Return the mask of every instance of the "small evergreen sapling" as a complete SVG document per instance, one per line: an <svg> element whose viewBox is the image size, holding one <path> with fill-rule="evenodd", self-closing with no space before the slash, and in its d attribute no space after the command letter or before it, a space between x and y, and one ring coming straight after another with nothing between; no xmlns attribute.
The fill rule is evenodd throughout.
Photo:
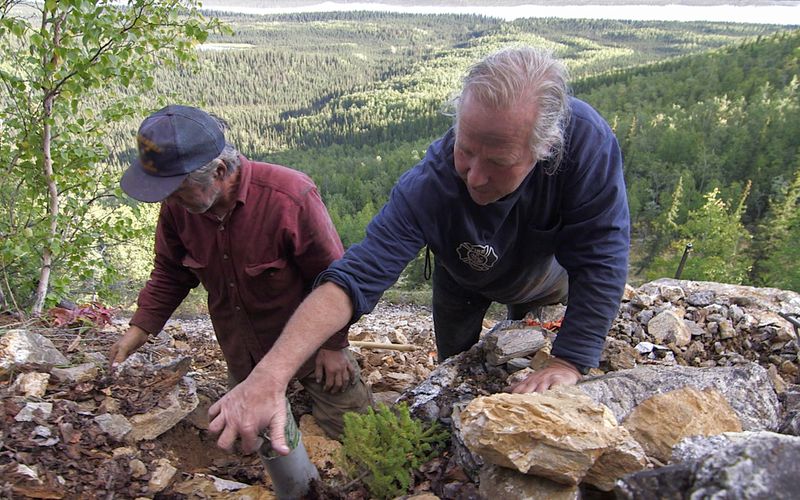
<svg viewBox="0 0 800 500"><path fill-rule="evenodd" d="M378 498L392 498L405 494L412 485L412 472L440 453L449 438L449 433L436 422L429 426L411 417L407 405L403 403L391 409L383 404L379 404L377 411L370 408L366 414L349 413L344 416L344 426L342 456L342 468L349 477L355 479L362 479L371 494Z"/></svg>

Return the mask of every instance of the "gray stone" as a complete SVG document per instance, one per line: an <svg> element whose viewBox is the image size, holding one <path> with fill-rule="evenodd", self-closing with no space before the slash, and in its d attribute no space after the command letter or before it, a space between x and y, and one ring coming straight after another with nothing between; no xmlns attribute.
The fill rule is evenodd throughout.
<svg viewBox="0 0 800 500"><path fill-rule="evenodd" d="M467 446L465 442L462 430L461 413L467 403L460 403L455 405L452 412L451 433L451 449L456 461L462 468L467 475L473 480L478 479L480 473L485 463L481 456L471 451Z"/></svg>
<svg viewBox="0 0 800 500"><path fill-rule="evenodd" d="M479 492L482 498L491 499L545 500L576 500L580 498L578 486L560 484L541 477L523 474L515 470L490 464L486 464L481 470Z"/></svg>
<svg viewBox="0 0 800 500"><path fill-rule="evenodd" d="M62 382L77 383L87 382L96 378L99 372L99 368L97 364L93 362L90 362L66 368L53 368L51 371L51 375L56 379Z"/></svg>
<svg viewBox="0 0 800 500"><path fill-rule="evenodd" d="M712 290L702 290L697 292L689 294L686 299L687 303L693 306L700 307L708 305L713 303L716 298L716 293Z"/></svg>
<svg viewBox="0 0 800 500"><path fill-rule="evenodd" d="M722 340L730 339L734 337L736 332L733 326L729 320L724 320L719 323L719 333L718 338Z"/></svg>
<svg viewBox="0 0 800 500"><path fill-rule="evenodd" d="M654 297L658 294L657 290L653 291L653 294L641 293L641 289L631 297L631 304L637 307L642 308L646 308L651 306L656 302Z"/></svg>
<svg viewBox="0 0 800 500"><path fill-rule="evenodd" d="M484 343L482 339L467 351L451 357L443 362L420 384L403 393L398 402L406 402L415 417L427 421L440 420L448 425L454 404L460 402L468 402L480 394L486 394L479 387L475 387L471 380L461 381L459 375L459 366L464 363L469 363L471 367L471 376L477 378L485 374L483 347Z"/></svg>
<svg viewBox="0 0 800 500"><path fill-rule="evenodd" d="M511 373L530 367L531 362L532 361L528 358L521 357L523 358L514 358L509 360L506 364L507 370Z"/></svg>
<svg viewBox="0 0 800 500"><path fill-rule="evenodd" d="M628 475L618 481L614 491L617 499L634 500L649 500L653 499L666 500L683 500L687 498L686 493L691 485L692 477L692 469L690 464L677 464L663 467L653 470L647 470Z"/></svg>
<svg viewBox="0 0 800 500"><path fill-rule="evenodd" d="M133 415L128 418L132 427L125 437L126 441L131 442L153 439L175 426L181 420L190 414L198 406L199 401L194 380L189 377L183 377L179 383L168 393L161 398L158 405L147 413Z"/></svg>
<svg viewBox="0 0 800 500"><path fill-rule="evenodd" d="M699 337L705 335L705 330L699 325L694 321L689 320L685 320L686 325L689 330L692 337Z"/></svg>
<svg viewBox="0 0 800 500"><path fill-rule="evenodd" d="M710 454L695 467L690 499L715 498L741 498L745 499L766 498L797 498L797 479L800 475L800 438L767 432L750 433L745 439L734 442L716 453Z"/></svg>
<svg viewBox="0 0 800 500"><path fill-rule="evenodd" d="M132 426L129 420L122 415L105 413L95 417L94 420L99 426L101 430L117 441L122 441L128 433L132 430Z"/></svg>
<svg viewBox="0 0 800 500"><path fill-rule="evenodd" d="M15 417L16 422L30 422L38 418L45 420L49 419L53 407L52 403L46 402L29 402L19 411Z"/></svg>
<svg viewBox="0 0 800 500"><path fill-rule="evenodd" d="M677 366L640 366L631 370L625 370L614 372L579 383L577 387L596 401L609 407L619 422L624 421L633 409L639 404L652 396L688 386L701 390L712 387L718 390L730 404L741 421L743 430L776 430L780 424L780 406L767 371L753 362L729 367L707 368L697 368Z"/></svg>
<svg viewBox="0 0 800 500"><path fill-rule="evenodd" d="M550 322L554 322L560 320L564 318L566 310L566 306L561 304L551 305L545 306L541 308L539 320L544 323Z"/></svg>
<svg viewBox="0 0 800 500"><path fill-rule="evenodd" d="M666 301L675 303L685 298L685 294L683 290L680 286L674 285L665 285L660 287L659 291L664 300Z"/></svg>
<svg viewBox="0 0 800 500"><path fill-rule="evenodd" d="M689 438L676 447L676 454L680 454L685 461L650 471L638 472L627 476L618 482L616 491L618 498L635 499L659 498L700 500L709 498L718 499L797 499L796 479L800 473L800 462L796 459L800 452L800 438L762 431L760 432L729 433L709 438ZM679 451L681 447L688 448L693 446L699 449L694 452Z"/></svg>
<svg viewBox="0 0 800 500"><path fill-rule="evenodd" d="M721 434L710 436L695 435L686 437L673 447L670 463L691 462L698 462L713 454L718 453L729 446L733 442L742 440L744 435L748 435L750 433L734 432L727 432Z"/></svg>
<svg viewBox="0 0 800 500"><path fill-rule="evenodd" d="M780 427L779 432L785 434L796 436L800 436L800 411L790 411L785 415Z"/></svg>
<svg viewBox="0 0 800 500"><path fill-rule="evenodd" d="M642 324L646 324L655 316L655 312L651 309L645 309L641 311L641 312L637 314L636 318L638 322Z"/></svg>
<svg viewBox="0 0 800 500"><path fill-rule="evenodd" d="M54 366L68 364L68 360L64 356L53 344L50 340L39 334L21 329L13 329L5 332L0 338L0 378L5 378L11 373L34 367L48 370Z"/></svg>
<svg viewBox="0 0 800 500"><path fill-rule="evenodd" d="M514 358L523 357L532 354L536 352L547 344L544 334L540 328L531 327L522 329L503 329L495 328L488 332L484 337L486 357L488 363L495 366L505 363Z"/></svg>
<svg viewBox="0 0 800 500"><path fill-rule="evenodd" d="M647 324L647 330L651 337L658 343L667 344L674 343L678 346L683 346L688 345L691 341L691 333L684 321L682 317L675 312L670 310L666 310L653 317Z"/></svg>

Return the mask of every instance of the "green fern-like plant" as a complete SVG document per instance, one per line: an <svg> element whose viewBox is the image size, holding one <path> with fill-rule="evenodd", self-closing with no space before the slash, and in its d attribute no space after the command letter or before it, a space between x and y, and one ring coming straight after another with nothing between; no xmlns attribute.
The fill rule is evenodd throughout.
<svg viewBox="0 0 800 500"><path fill-rule="evenodd" d="M381 403L376 410L370 408L366 414L349 413L344 416L343 444L341 465L346 474L352 479L361 479L375 498L392 498L405 494L412 485L412 471L439 454L449 438L449 432L441 427L438 422L428 425L410 416L409 410L406 404L398 405L392 409Z"/></svg>

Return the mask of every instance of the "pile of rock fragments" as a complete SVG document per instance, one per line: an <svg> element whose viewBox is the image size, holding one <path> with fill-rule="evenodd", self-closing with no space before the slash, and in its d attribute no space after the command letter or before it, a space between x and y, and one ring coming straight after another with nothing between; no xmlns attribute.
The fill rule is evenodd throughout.
<svg viewBox="0 0 800 500"><path fill-rule="evenodd" d="M798 383L798 341L796 324L800 309L800 295L787 291L664 279L628 291L607 340L600 366L576 386L530 395L503 394L472 381L511 382L545 363L554 334L531 321L501 322L472 349L441 364L426 381L403 395L417 417L448 423L453 429L454 456L465 472L479 482L479 494L487 498L681 498L795 498L794 482L800 471L800 387ZM563 308L548 308L543 315L558 318Z"/></svg>
<svg viewBox="0 0 800 500"><path fill-rule="evenodd" d="M413 493L442 498L792 498L800 468L800 396L797 329L800 295L791 291L661 279L627 291L608 337L600 366L576 386L533 395L512 395L503 391L510 383L545 364L565 308L549 307L536 318L487 326L479 345L438 365L429 309L384 304L351 328L350 336L365 380L370 383L379 402L409 404L415 417L440 422L452 429L451 449L416 472ZM272 498L269 480L257 458L225 454L214 446L215 438L208 433L207 408L226 391L226 370L208 320L175 321L112 374L107 373L106 351L126 327L122 320L104 330L91 333L16 325L0 327L0 497L19 498ZM368 498L367 492L344 477L335 460L340 445L322 436L308 414L308 403L294 386L289 395L308 450L328 489L322 489L321 498Z"/></svg>

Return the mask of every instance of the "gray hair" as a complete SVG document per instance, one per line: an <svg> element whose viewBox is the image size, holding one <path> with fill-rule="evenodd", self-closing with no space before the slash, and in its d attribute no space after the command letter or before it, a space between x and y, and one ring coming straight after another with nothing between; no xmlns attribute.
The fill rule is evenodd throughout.
<svg viewBox="0 0 800 500"><path fill-rule="evenodd" d="M450 101L454 108L455 127L458 127L459 112L464 96L469 94L483 104L496 109L507 109L519 103L521 98L528 96L535 99L538 115L530 135L530 145L535 161L549 160L550 164L546 169L547 174L554 174L558 169L564 154L565 130L570 118L568 75L566 67L547 50L530 47L506 48L488 56L471 67L464 78L461 93Z"/></svg>
<svg viewBox="0 0 800 500"><path fill-rule="evenodd" d="M233 174L241 166L241 162L238 149L231 145L232 144L227 143L220 154L216 158L205 165L191 172L187 178L192 181L205 187L209 186L212 182L213 174L221 160L225 164L227 169L225 177Z"/></svg>

